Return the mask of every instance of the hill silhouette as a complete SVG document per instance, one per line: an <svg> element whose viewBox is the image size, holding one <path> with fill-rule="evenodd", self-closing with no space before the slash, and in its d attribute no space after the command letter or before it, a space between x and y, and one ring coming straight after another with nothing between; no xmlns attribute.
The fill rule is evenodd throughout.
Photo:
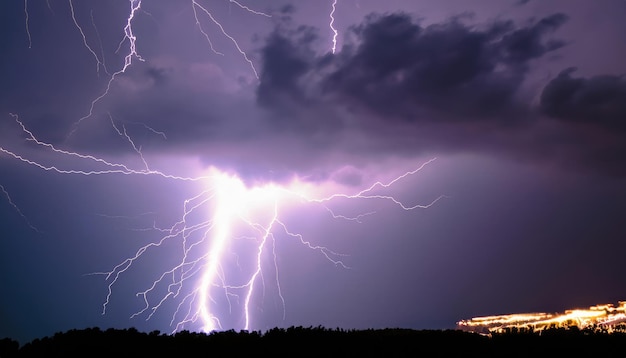
<svg viewBox="0 0 626 358"><path fill-rule="evenodd" d="M11 357L140 357L144 356L176 357L186 355L197 357L245 357L260 356L283 357L464 357L471 356L486 357L571 356L626 357L626 333L609 334L600 330L552 329L537 332L530 330L513 330L489 336L455 330L372 329L361 330L330 329L319 327L305 327L275 328L263 333L256 331L224 331L207 334L184 331L169 335L154 331L146 334L135 329L106 329L92 328L81 330L72 330L29 342L20 347L18 343L8 338L0 339L0 358Z"/></svg>

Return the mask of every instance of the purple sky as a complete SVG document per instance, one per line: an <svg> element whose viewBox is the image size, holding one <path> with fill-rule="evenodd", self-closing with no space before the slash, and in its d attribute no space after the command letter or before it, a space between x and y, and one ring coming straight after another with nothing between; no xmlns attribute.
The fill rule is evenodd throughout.
<svg viewBox="0 0 626 358"><path fill-rule="evenodd" d="M333 33L329 25L332 1L243 1L239 3L272 16L249 13L230 1L197 1L222 25L226 35L193 1L163 2L145 0L131 23L138 55L124 73L117 73L106 96L91 104L104 93L113 73L122 70L130 42L123 40L130 2L66 1L26 2L8 0L1 3L3 35L0 47L0 193L0 269L3 287L0 297L0 335L25 341L67 329L89 327L131 327L168 332L177 301L172 298L146 322L147 314L128 319L144 305L137 292L145 290L175 260L176 244L149 251L114 284L106 315L100 315L109 282L88 273L108 271L163 234L149 227L171 227L182 216L184 201L207 189L203 181L187 181L140 174L66 175L33 166L9 154L64 170L101 170L103 166L54 152L29 140L14 115L39 139L60 149L97 157L139 171L145 170L140 151L150 169L178 177L200 177L212 166L240 176L250 187L270 182L284 185L296 177L315 188L353 194L379 180L388 181L436 157L425 169L373 194L393 196L409 206L429 203L442 195L447 196L429 208L406 211L388 200L338 199L325 204L336 214L353 217L375 211L358 222L333 218L321 204L304 203L281 210L282 221L314 245L323 245L341 254L349 270L333 264L320 251L310 250L279 230L274 241L281 291L276 287L273 255L264 255L263 293L255 295L251 330L293 325L353 328L453 328L456 321L480 315L532 311L553 311L626 299L622 265L626 233L626 40L626 1L393 1L339 0L336 8L337 50L331 53ZM224 328L241 328L241 316L223 307ZM252 257L244 248L231 256Z"/></svg>

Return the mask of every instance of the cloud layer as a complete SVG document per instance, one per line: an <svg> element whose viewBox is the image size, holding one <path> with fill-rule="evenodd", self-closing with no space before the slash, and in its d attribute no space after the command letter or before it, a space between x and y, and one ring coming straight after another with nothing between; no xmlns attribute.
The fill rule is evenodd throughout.
<svg viewBox="0 0 626 358"><path fill-rule="evenodd" d="M372 14L350 31L351 38L337 55L315 55L316 31L305 27L280 27L270 35L263 50L263 72L257 94L258 103L273 112L278 126L291 128L297 136L306 137L312 130L344 132L357 138L366 138L367 147L352 142L358 150L407 155L425 152L464 152L471 151L503 153L520 158L550 160L558 164L586 168L593 166L616 173L622 173L623 155L605 156L608 142L613 153L624 153L623 134L625 114L626 88L621 77L608 75L585 78L572 78L573 70L567 69L547 82L537 95L527 87L535 62L567 45L554 33L569 20L566 15L558 13L519 25L511 21L497 21L479 26L466 24L463 17L455 17L444 22L423 27L407 13L380 14ZM583 133L575 124L583 124L591 126L591 132ZM538 95L541 101L538 105L529 100Z"/></svg>
<svg viewBox="0 0 626 358"><path fill-rule="evenodd" d="M115 155L128 154L130 147L111 125L125 129L145 153L193 156L206 163L261 176L298 174L326 177L338 168L397 157L410 158L436 154L473 153L505 156L522 160L541 161L586 170L591 168L620 175L625 173L626 85L623 77L616 75L577 76L573 68L565 68L557 75L537 81L541 61L551 61L568 43L559 37L559 31L568 21L568 15L558 13L527 21L499 20L477 24L468 16L458 16L426 26L406 12L372 14L345 33L340 51L333 55L325 50L327 43L316 28L295 25L290 19L295 9L290 6L275 16L274 30L256 41L259 79L229 77L224 67L189 56L176 57L167 54L174 50L157 47L158 38L142 38L144 45L155 45L150 61L136 63L114 81L110 93L95 105L93 117L81 122L77 135L67 138L67 131L86 109L58 107L69 100L54 96L38 99L39 107L14 108L35 133L44 133L44 139L80 149ZM71 91L73 102L89 103L95 96ZM82 76L69 78L70 83L87 82ZM21 83L22 91L28 91L28 83ZM106 75L97 81L105 84ZM43 88L55 87L44 83Z"/></svg>

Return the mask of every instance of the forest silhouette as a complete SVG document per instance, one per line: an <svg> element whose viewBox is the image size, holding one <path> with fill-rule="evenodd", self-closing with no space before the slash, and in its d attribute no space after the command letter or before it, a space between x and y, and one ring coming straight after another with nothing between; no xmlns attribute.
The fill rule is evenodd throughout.
<svg viewBox="0 0 626 358"><path fill-rule="evenodd" d="M90 356L113 357L179 357L185 355L196 357L247 357L260 356L283 357L514 357L560 357L567 356L626 357L626 332L609 333L601 329L555 328L539 331L527 329L511 329L504 332L485 335L457 330L376 329L359 330L330 329L319 327L305 327L275 328L262 333L258 331L230 331L214 332L208 334L183 331L170 335L155 331L148 333L141 332L134 328L102 330L98 328L68 331L32 341L21 346L15 341L9 338L0 339L0 358L11 357L86 357Z"/></svg>

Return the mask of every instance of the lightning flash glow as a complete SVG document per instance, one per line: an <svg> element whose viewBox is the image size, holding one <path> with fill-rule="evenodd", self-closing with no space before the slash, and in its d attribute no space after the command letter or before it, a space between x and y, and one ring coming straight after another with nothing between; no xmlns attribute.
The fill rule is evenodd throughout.
<svg viewBox="0 0 626 358"><path fill-rule="evenodd" d="M158 177L199 188L194 195L184 200L174 224L168 227L154 227L146 229L158 233L155 239L109 270L91 274L105 276L108 290L101 310L104 315L111 304L115 288L139 260L158 250L166 250L173 260L142 288L136 294L143 306L131 316L149 319L157 312L171 310L170 324L174 331L185 329L210 331L234 327L248 330L255 326L254 315L262 309L264 296L272 289L282 308L283 320L287 313L287 303L280 284L281 275L277 247L282 240L292 240L317 253L339 268L348 270L343 254L314 243L311 239L291 229L285 217L297 206L313 206L322 210L328 220L345 220L358 222L372 211L350 216L332 208L332 202L347 200L387 202L400 210L427 209L444 196L425 204L408 203L388 193L391 186L417 173L435 158L386 182L379 181L353 193L329 192L328 188L295 177L287 183L266 183L247 185L236 175L211 167L197 176L178 175L155 169L128 133L125 126L117 124L109 113L112 129L131 147L133 156L139 157L142 168L92 155L64 149L39 139L23 123L16 114L10 114L36 158L9 146L0 145L0 153L4 157L41 170L63 175L84 176L121 175ZM77 121L70 134L75 133L80 123L93 115L95 106L108 94L114 81L132 65L134 60L144 61L137 51L137 37L133 29L133 22L141 7L141 0L129 0L129 11L118 50L127 42L128 48L121 68L110 74L105 89L91 103L88 113ZM215 54L222 55L214 47L199 15L203 13L235 47L258 78L258 73L253 63L237 42L214 17L207 7L196 0L190 0L195 24ZM109 74L103 57L94 51L75 13L73 0L68 0L74 25L81 35L83 44L95 61L97 74L102 69ZM37 231L14 202L5 187L0 187L8 202L33 230ZM269 17L266 13L254 10L234 0L230 0L231 4L254 15ZM337 32L333 25L336 0L332 4L330 27L334 32L332 52L335 53ZM24 0L29 48L33 44L29 27L28 2ZM165 133L143 125L151 133L167 138ZM92 15L92 25L97 32Z"/></svg>
<svg viewBox="0 0 626 358"><path fill-rule="evenodd" d="M132 255L109 271L92 273L96 275L104 275L109 284L103 311L104 315L110 302L115 284L143 255L173 242L178 248L179 260L167 269L145 289L136 294L144 301L144 307L131 317L145 316L149 320L157 310L171 300L179 301L170 322L175 331L197 327L206 332L225 328L222 321L225 317L229 319L228 327L236 326L247 330L253 327L253 300L262 300L267 274L264 263L269 260L276 292L283 306L283 318L286 313L286 304L280 288L280 273L275 249L278 239L295 240L308 249L318 252L334 265L348 269L342 260L343 255L323 246L314 244L299 233L292 232L282 218L283 212L298 205L316 205L325 209L330 219L358 220L371 212L354 216L338 215L327 205L334 200L380 200L389 202L403 210L425 209L435 204L442 196L427 204L408 204L383 192L399 181L417 173L436 159L431 159L415 169L386 182L377 182L353 194L335 193L329 196L315 197L320 188L295 178L288 184L269 183L250 187L236 176L211 167L204 176L184 177L149 169L146 160L141 157L147 168L136 170L119 163L113 163L97 157L59 149L36 138L33 133L25 128L20 120L14 115L15 120L31 142L56 154L98 165L102 169L64 169L28 159L0 145L0 152L31 166L61 174L80 175L84 176L114 174L159 176L178 181L200 183L204 189L198 194L183 201L181 218L169 228L153 228L163 236L140 248ZM116 132L133 143L127 134L115 127ZM263 287L260 298L257 289Z"/></svg>

